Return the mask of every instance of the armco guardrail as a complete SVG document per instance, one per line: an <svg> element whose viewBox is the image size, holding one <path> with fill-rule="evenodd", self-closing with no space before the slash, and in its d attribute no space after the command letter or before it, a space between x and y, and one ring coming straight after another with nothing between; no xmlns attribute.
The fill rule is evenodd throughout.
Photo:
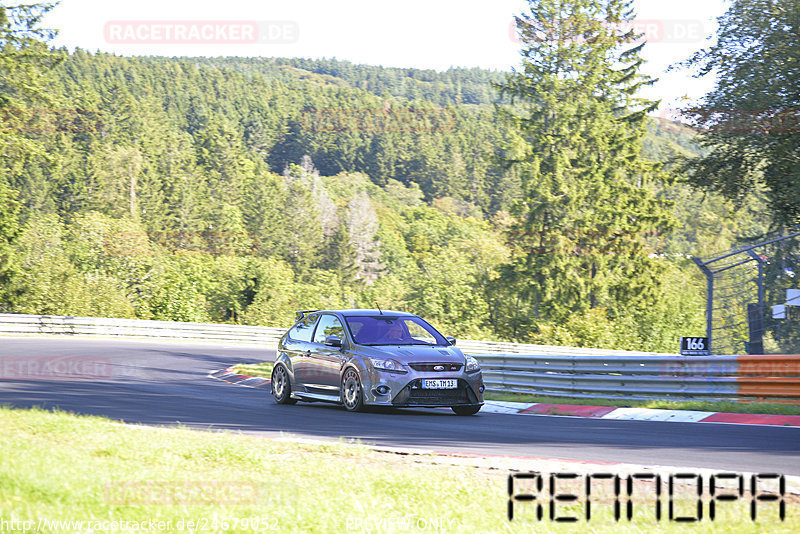
<svg viewBox="0 0 800 534"><path fill-rule="evenodd" d="M538 345L503 342L464 340L459 339L456 345L468 354L524 354L563 355L581 356L586 355L624 355L633 356L646 355L663 356L663 353L628 351L558 346Z"/></svg>
<svg viewBox="0 0 800 534"><path fill-rule="evenodd" d="M210 323L190 323L127 319L9 314L0 314L0 334L55 334L128 337L151 339L168 339L194 341L216 341L262 344L274 347L287 328L279 328ZM595 354L619 354L632 355L657 353L641 353L625 351L608 351L593 349L467 340L458 340L458 347L468 353L491 353L508 354L523 353L588 355Z"/></svg>
<svg viewBox="0 0 800 534"><path fill-rule="evenodd" d="M54 334L123 337L147 339L161 339L193 341L256 344L274 347L286 329L278 328L206 323L184 323L161 321L80 317L46 316L9 314L0 314L0 334Z"/></svg>
<svg viewBox="0 0 800 534"><path fill-rule="evenodd" d="M665 354L465 340L458 340L458 346L467 353L472 354L480 361L488 390L579 398L646 399L765 399L800 403L800 355L739 356L684 356ZM273 348L286 329L225 324L193 323L101 318L0 314L0 334L53 334L177 340L222 343L252 344Z"/></svg>
<svg viewBox="0 0 800 534"><path fill-rule="evenodd" d="M484 380L488 390L581 398L631 399L722 400L770 400L784 402L800 403L800 355L709 356L705 357L669 355L515 355L475 354L483 370Z"/></svg>

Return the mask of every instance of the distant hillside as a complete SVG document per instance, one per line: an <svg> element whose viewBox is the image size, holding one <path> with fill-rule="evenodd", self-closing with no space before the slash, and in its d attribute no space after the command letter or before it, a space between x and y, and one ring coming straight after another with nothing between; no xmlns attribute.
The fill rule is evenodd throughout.
<svg viewBox="0 0 800 534"><path fill-rule="evenodd" d="M643 143L643 152L649 159L666 162L677 156L695 156L701 153L701 149L697 143L695 131L684 124L658 117L652 117L648 124L647 135Z"/></svg>
<svg viewBox="0 0 800 534"><path fill-rule="evenodd" d="M344 82L351 87L385 97L390 96L410 100L424 100L442 106L465 104L480 105L490 105L498 102L498 94L491 89L491 83L504 80L504 73L477 68L452 68L445 71L438 71L427 69L399 68L354 64L350 62L331 59L276 58L253 58L228 57L224 58L195 58L199 63L261 74L269 78L280 78L287 81L291 79L310 79L308 72L320 75L318 79L334 83Z"/></svg>
<svg viewBox="0 0 800 534"><path fill-rule="evenodd" d="M328 84L359 89L381 96L389 96L410 100L420 99L442 106L465 104L488 106L501 103L499 93L492 88L492 84L502 82L506 73L478 68L453 68L443 71L363 65L332 59L276 58L253 58L227 57L223 58L192 58L199 65L207 65L244 72L257 73L272 79L280 79L288 83L301 81L323 85ZM652 117L643 149L646 156L656 161L666 161L677 155L697 155L700 148L695 144L693 130L684 124L659 117Z"/></svg>
<svg viewBox="0 0 800 534"><path fill-rule="evenodd" d="M521 176L499 164L511 140L509 126L498 118L493 83L505 74L478 69L423 70L373 67L332 60L220 58L122 57L78 50L41 76L51 101L24 109L4 109L0 135L15 132L0 157L1 176L20 199L19 230L12 255L21 272L14 282L14 295L0 309L20 312L283 324L296 308L380 305L419 312L456 335L666 351L694 319L690 312L678 319L668 305L665 318L606 316L603 310L574 317L574 328L538 321L520 329L507 321L518 297L508 288L508 259L518 244L508 232L511 208L521 197ZM728 216L723 208L678 185L650 184L675 204L680 230L658 241L661 249L683 255L714 236L726 241L737 223L720 233L716 221ZM641 150L658 162L696 151L691 129L653 118ZM685 300L686 282L680 266L669 264L662 298ZM594 334L604 330L602 343ZM651 327L664 324L656 335Z"/></svg>

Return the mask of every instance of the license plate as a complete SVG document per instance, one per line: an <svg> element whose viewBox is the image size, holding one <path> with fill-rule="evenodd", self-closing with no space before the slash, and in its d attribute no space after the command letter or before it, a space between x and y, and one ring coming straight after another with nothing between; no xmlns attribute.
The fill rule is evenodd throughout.
<svg viewBox="0 0 800 534"><path fill-rule="evenodd" d="M422 389L457 389L457 379L428 379L422 381Z"/></svg>

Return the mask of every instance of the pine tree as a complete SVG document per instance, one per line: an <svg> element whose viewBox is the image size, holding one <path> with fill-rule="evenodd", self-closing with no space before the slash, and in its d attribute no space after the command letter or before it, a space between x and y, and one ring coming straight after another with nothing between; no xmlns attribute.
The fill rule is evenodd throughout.
<svg viewBox="0 0 800 534"><path fill-rule="evenodd" d="M128 216L135 221L139 220L139 211L137 201L137 182L140 176L143 163L143 157L137 147L132 147L118 145L114 147L108 146L103 150L98 152L93 160L91 176L93 197L90 201L90 206L99 211L103 211L116 216Z"/></svg>
<svg viewBox="0 0 800 534"><path fill-rule="evenodd" d="M358 278L369 284L373 283L378 277L383 266L380 262L379 240L377 239L378 225L377 215L367 194L363 192L354 196L348 205L348 211L347 224L353 249L355 253L355 262Z"/></svg>
<svg viewBox="0 0 800 534"><path fill-rule="evenodd" d="M279 249L284 257L295 269L297 273L304 276L309 274L311 268L317 264L321 251L323 240L323 230L319 212L316 205L311 188L304 170L295 164L288 168L285 178L287 183L284 211L286 216L283 222L284 234L279 245Z"/></svg>
<svg viewBox="0 0 800 534"><path fill-rule="evenodd" d="M506 275L515 280L525 305L513 307L529 328L538 319L564 320L571 313L599 307L615 310L647 303L657 283L659 268L648 257L648 240L671 227L665 203L656 199L648 186L661 178L658 165L644 161L639 154L646 114L658 104L637 98L637 89L653 81L639 73L641 44L636 43L638 36L629 28L633 15L629 0L529 0L530 11L516 18L522 43L523 69L508 76L506 82L498 87L511 104L500 111L516 128L507 162L523 176L523 199L514 206L516 221L510 232L516 256Z"/></svg>
<svg viewBox="0 0 800 534"><path fill-rule="evenodd" d="M356 251L352 241L346 224L341 223L327 243L324 255L322 259L321 267L326 270L331 271L336 273L341 284L345 287L354 287L358 285L359 268L356 264Z"/></svg>
<svg viewBox="0 0 800 534"><path fill-rule="evenodd" d="M32 4L8 7L0 5L0 309L7 308L15 293L11 283L18 268L14 265L11 242L18 236L20 205L17 192L8 182L7 176L21 170L29 155L42 155L46 150L39 144L25 137L26 122L36 119L36 113L29 108L32 104L48 102L49 98L42 87L41 74L56 65L61 59L60 55L49 52L45 42L54 36L54 31L40 28L41 18L52 9L53 4Z"/></svg>
<svg viewBox="0 0 800 534"><path fill-rule="evenodd" d="M39 28L42 17L53 8L53 4L32 4L8 7L0 5L0 175L7 176L21 171L27 157L32 155L41 156L47 152L42 145L29 137L28 133L52 127L54 99L43 86L44 74L63 59L61 55L49 51L45 41L56 35L53 30Z"/></svg>
<svg viewBox="0 0 800 534"><path fill-rule="evenodd" d="M0 75L0 110L32 100L42 100L47 97L38 79L41 72L51 68L63 59L61 55L50 52L45 43L56 35L54 30L39 28L42 18L53 8L55 4L36 4L12 6L0 6Z"/></svg>
<svg viewBox="0 0 800 534"><path fill-rule="evenodd" d="M17 235L19 231L19 223L18 219L19 203L16 198L16 192L7 185L4 178L0 176L0 310L6 307L7 302L12 296L9 291L9 284L16 271L12 258L12 250L11 242Z"/></svg>
<svg viewBox="0 0 800 534"><path fill-rule="evenodd" d="M339 226L339 220L337 206L331 198L326 189L322 179L320 177L318 172L311 178L311 184L312 194L314 198L320 218L324 237L327 242L334 234Z"/></svg>

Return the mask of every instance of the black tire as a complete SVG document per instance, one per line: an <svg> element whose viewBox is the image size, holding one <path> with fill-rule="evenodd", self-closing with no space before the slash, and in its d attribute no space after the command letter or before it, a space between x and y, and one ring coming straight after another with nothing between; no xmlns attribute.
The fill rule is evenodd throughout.
<svg viewBox="0 0 800 534"><path fill-rule="evenodd" d="M353 412L359 412L364 411L365 406L364 401L363 388L361 384L359 376L355 369L349 366L345 371L342 377L341 386L341 400L346 410Z"/></svg>
<svg viewBox="0 0 800 534"><path fill-rule="evenodd" d="M455 413L456 415L461 416L468 416L476 414L481 409L482 405L469 405L465 406L452 406L451 408Z"/></svg>
<svg viewBox="0 0 800 534"><path fill-rule="evenodd" d="M276 403L291 405L296 404L297 400L291 397L291 381L289 377L288 372L283 365L276 365L273 369L271 376L271 390Z"/></svg>

